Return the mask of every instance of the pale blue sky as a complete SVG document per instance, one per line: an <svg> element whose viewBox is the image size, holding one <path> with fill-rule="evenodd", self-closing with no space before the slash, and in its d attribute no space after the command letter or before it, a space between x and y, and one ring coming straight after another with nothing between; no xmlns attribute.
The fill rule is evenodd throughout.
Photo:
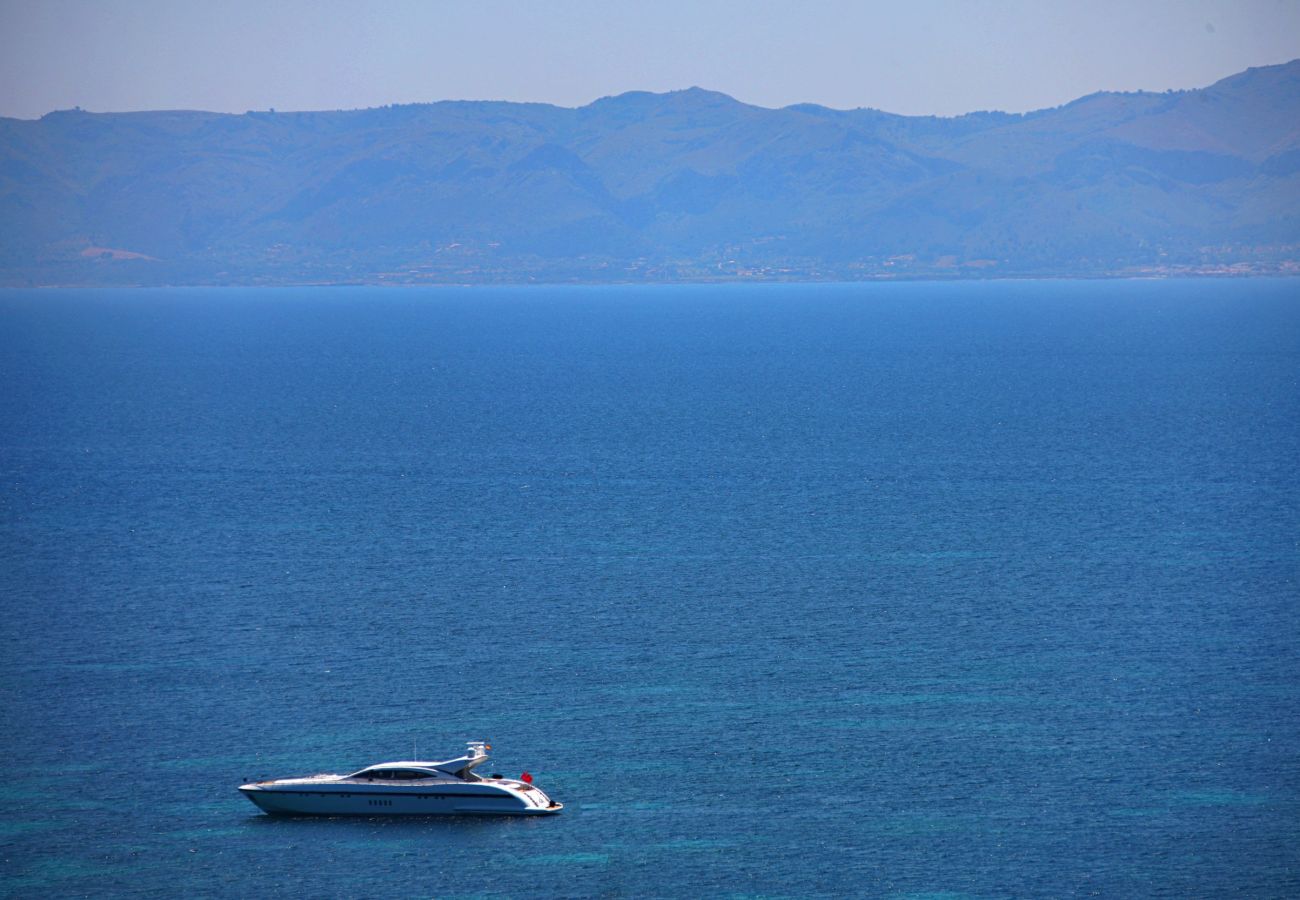
<svg viewBox="0 0 1300 900"><path fill-rule="evenodd" d="M350 108L445 99L503 99L575 106L631 89L662 91L700 85L764 107L810 101L838 108L869 106L900 113L950 115L980 109L1019 111L1056 105L1095 91L1200 87L1247 67L1300 58L1300 0L1095 0L1091 2L918 0L914 2L721 0L630 2L484 0L480 2L296 0L0 0L0 115L29 118L74 105L97 111L180 108L228 111Z"/></svg>

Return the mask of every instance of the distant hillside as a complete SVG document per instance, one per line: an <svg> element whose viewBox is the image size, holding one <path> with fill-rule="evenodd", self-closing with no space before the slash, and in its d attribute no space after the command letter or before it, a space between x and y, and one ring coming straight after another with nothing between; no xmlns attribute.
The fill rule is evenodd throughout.
<svg viewBox="0 0 1300 900"><path fill-rule="evenodd" d="M1097 275L1145 272L1300 272L1300 60L1237 74L1205 89L1166 93L1098 93L1054 109L1025 114L977 113L949 119L800 105L773 111L697 88L667 94L627 93L574 110L538 104L449 102L341 112L216 114L197 112L102 114L62 110L35 121L0 119L0 279L5 284L248 283L907 277L1017 275Z"/></svg>

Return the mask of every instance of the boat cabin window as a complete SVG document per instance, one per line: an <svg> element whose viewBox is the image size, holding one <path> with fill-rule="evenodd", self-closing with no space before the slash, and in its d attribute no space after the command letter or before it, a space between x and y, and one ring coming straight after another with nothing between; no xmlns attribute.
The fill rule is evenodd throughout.
<svg viewBox="0 0 1300 900"><path fill-rule="evenodd" d="M347 777L356 778L362 778L376 780L411 780L424 779L436 777L433 773L418 770L406 769L371 769L357 772Z"/></svg>

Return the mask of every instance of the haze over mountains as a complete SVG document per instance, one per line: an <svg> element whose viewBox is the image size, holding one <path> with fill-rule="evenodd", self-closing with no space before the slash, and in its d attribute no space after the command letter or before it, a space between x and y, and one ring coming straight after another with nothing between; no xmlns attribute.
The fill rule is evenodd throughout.
<svg viewBox="0 0 1300 900"><path fill-rule="evenodd" d="M34 121L0 118L0 281L7 284L182 284L347 282L599 281L1122 274L1176 272L1300 272L1300 60L1241 73L1203 89L1166 93L1096 93L1055 109L1019 114L981 112L947 119L803 105L767 110L698 88L666 94L626 93L576 109L500 102L449 102L338 112L220 114L170 111L114 114L60 111Z"/></svg>

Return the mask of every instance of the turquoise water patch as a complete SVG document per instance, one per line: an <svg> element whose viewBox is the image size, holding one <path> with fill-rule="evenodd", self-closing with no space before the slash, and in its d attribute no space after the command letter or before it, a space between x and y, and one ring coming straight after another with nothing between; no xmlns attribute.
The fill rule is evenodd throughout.
<svg viewBox="0 0 1300 900"><path fill-rule="evenodd" d="M578 852L563 854L545 854L523 858L524 862L533 864L552 865L607 865L610 858L608 854L595 852Z"/></svg>
<svg viewBox="0 0 1300 900"><path fill-rule="evenodd" d="M1171 794L1172 799L1176 804L1191 806L1257 806L1266 804L1270 801L1267 796L1226 789L1209 790L1181 791Z"/></svg>
<svg viewBox="0 0 1300 900"><path fill-rule="evenodd" d="M204 828L184 829L165 833L170 837L185 841L196 841L220 838L228 838L243 837L247 831L241 827L225 827L223 828Z"/></svg>
<svg viewBox="0 0 1300 900"><path fill-rule="evenodd" d="M38 821L0 821L0 838L17 836L45 831L57 830L70 826L66 824L47 820Z"/></svg>
<svg viewBox="0 0 1300 900"><path fill-rule="evenodd" d="M246 755L230 754L229 755L201 757L178 757L166 759L159 759L150 763L151 768L161 771L178 772L185 772L199 770L224 771L237 771L242 767L248 768L250 757Z"/></svg>
<svg viewBox="0 0 1300 900"><path fill-rule="evenodd" d="M702 839L680 839L649 845L657 849L672 851L714 851L734 846L734 842Z"/></svg>
<svg viewBox="0 0 1300 900"><path fill-rule="evenodd" d="M33 787L27 787L19 785L7 785L0 788L0 804L9 805L38 799L46 796L47 792L39 790Z"/></svg>
<svg viewBox="0 0 1300 900"><path fill-rule="evenodd" d="M1108 816L1127 819L1156 819L1169 816L1169 808L1119 808L1107 811Z"/></svg>
<svg viewBox="0 0 1300 900"><path fill-rule="evenodd" d="M685 685L657 683L659 684L637 684L618 687L610 690L610 694L618 696L627 696L631 697L669 695L696 689Z"/></svg>
<svg viewBox="0 0 1300 900"><path fill-rule="evenodd" d="M910 718L879 716L862 716L861 718L843 719L822 719L812 720L807 723L810 727L846 731L886 731L912 729L920 727L933 727L933 722Z"/></svg>
<svg viewBox="0 0 1300 900"><path fill-rule="evenodd" d="M934 551L904 551L880 554L867 554L862 558L874 561L899 563L910 565L927 565L941 562L994 559L1004 555L993 551L981 550L938 550Z"/></svg>
<svg viewBox="0 0 1300 900"><path fill-rule="evenodd" d="M888 835L918 835L959 832L971 828L970 823L949 817L936 816L904 816L881 820L875 824L875 830Z"/></svg>
<svg viewBox="0 0 1300 900"><path fill-rule="evenodd" d="M666 801L650 800L633 800L621 802L603 801L595 800L589 801L584 800L580 801L572 801L572 806L585 812L631 811L639 812L658 811L670 808L673 804Z"/></svg>
<svg viewBox="0 0 1300 900"><path fill-rule="evenodd" d="M1031 704L1035 702L1034 698L1013 696L1006 694L954 693L921 692L913 693L896 692L892 693L882 693L862 691L853 691L846 694L845 699L866 706L929 706L1009 704L1020 705Z"/></svg>
<svg viewBox="0 0 1300 900"><path fill-rule="evenodd" d="M18 875L5 877L0 882L16 889L51 887L71 879L96 878L128 874L136 867L127 865L95 863L76 859L45 858L35 862L25 871Z"/></svg>

